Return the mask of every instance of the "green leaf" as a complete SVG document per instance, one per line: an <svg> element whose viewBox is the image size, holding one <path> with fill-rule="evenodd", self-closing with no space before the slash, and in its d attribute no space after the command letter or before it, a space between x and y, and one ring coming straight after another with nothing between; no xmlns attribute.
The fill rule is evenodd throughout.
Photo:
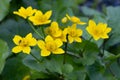
<svg viewBox="0 0 120 80"><path fill-rule="evenodd" d="M120 39L119 34L120 36L120 30L119 32L120 26L120 21L119 23L120 19L120 16L119 18L120 14L120 7L107 7L107 16L108 22L108 26L112 28L111 36L107 43L106 42L107 46L105 47L109 48L109 47L119 43Z"/></svg>
<svg viewBox="0 0 120 80"><path fill-rule="evenodd" d="M97 67L90 66L89 69L88 73L89 72L88 74L90 78L90 80L105 80L105 79L102 74L98 71L96 69Z"/></svg>
<svg viewBox="0 0 120 80"><path fill-rule="evenodd" d="M4 67L6 61L6 57L7 58L9 54L9 50L8 46L6 42L2 40L0 40L0 75Z"/></svg>
<svg viewBox="0 0 120 80"><path fill-rule="evenodd" d="M75 71L66 75L65 80L85 80L86 76L86 73L81 71L82 70L78 70L76 71Z"/></svg>
<svg viewBox="0 0 120 80"><path fill-rule="evenodd" d="M104 51L104 55L103 58L106 62L106 60L109 61L113 62L114 61L120 57L120 54L118 54L116 55L111 53L107 51Z"/></svg>
<svg viewBox="0 0 120 80"><path fill-rule="evenodd" d="M92 42L90 42L86 40L84 41L81 42L83 43L74 43L71 45L69 45L68 50L69 51L75 54L78 54L80 58L78 59L76 60L78 61L75 60L76 63L82 63L84 65L90 65L94 63L97 57L99 50L96 44ZM81 51L85 50L84 51L84 52Z"/></svg>
<svg viewBox="0 0 120 80"><path fill-rule="evenodd" d="M88 74L88 75L90 79L91 80L117 80L115 76L113 76L110 72L105 70L107 68L108 69L110 68L106 67L105 69L105 67L99 64L100 63L96 63L92 65L87 67L88 72L87 70Z"/></svg>
<svg viewBox="0 0 120 80"><path fill-rule="evenodd" d="M98 16L102 15L103 15L103 14L91 8L89 8L85 6L84 6L81 8L83 13L88 16L89 16L100 15Z"/></svg>
<svg viewBox="0 0 120 80"><path fill-rule="evenodd" d="M49 78L49 75L42 72L38 72L33 70L31 70L31 79L33 80L40 79Z"/></svg>
<svg viewBox="0 0 120 80"><path fill-rule="evenodd" d="M97 57L99 50L96 44L92 42L86 41L81 43L81 44L85 46L85 50L83 54L83 58L81 58L82 63L85 65L90 65L94 63ZM84 48L84 47L83 46L83 48Z"/></svg>
<svg viewBox="0 0 120 80"><path fill-rule="evenodd" d="M55 74L53 73L57 74L55 73L62 74L62 66L63 56L59 55L58 56L56 55L52 57L51 58L50 60L46 60L45 63L44 61L46 69L53 74Z"/></svg>
<svg viewBox="0 0 120 80"><path fill-rule="evenodd" d="M39 60L36 60L33 56L29 55L25 58L23 59L23 63L28 67L33 70L35 70L39 72L47 73L56 74L54 73L62 74L62 58L63 60L62 56L57 55L59 56L56 55L55 58L53 54L53 57L52 55L50 59L44 58L46 57L41 57L39 51L38 53L37 49L33 49L31 53Z"/></svg>
<svg viewBox="0 0 120 80"><path fill-rule="evenodd" d="M120 64L117 62L113 62L115 63L112 63L110 67L111 71L111 72L116 78L120 78Z"/></svg>
<svg viewBox="0 0 120 80"><path fill-rule="evenodd" d="M32 70L36 70L36 71L41 72L42 71L44 72L45 71L45 67L44 67L44 61L41 62L38 62L41 61L42 58L41 57L38 51L37 51L37 49L32 49L31 53L37 58L38 58L38 60L35 59L32 55L29 55L25 57L23 60L23 64L30 68L30 69L32 69ZM40 60L38 61L38 60Z"/></svg>
<svg viewBox="0 0 120 80"><path fill-rule="evenodd" d="M30 75L29 69L24 65L23 66L22 59L18 54L17 56L15 56L11 58L8 59L6 63L5 67L1 75L2 75L3 80L21 80L25 77L23 76ZM23 55L22 53L21 55Z"/></svg>
<svg viewBox="0 0 120 80"><path fill-rule="evenodd" d="M67 74L72 72L73 70L73 66L70 64L64 64L62 68L63 69L63 73L67 73Z"/></svg>
<svg viewBox="0 0 120 80"><path fill-rule="evenodd" d="M104 17L97 15L95 15L93 19L96 23L97 24L101 22L103 23L107 23L107 19Z"/></svg>
<svg viewBox="0 0 120 80"><path fill-rule="evenodd" d="M11 0L0 0L0 21L6 16L9 11L9 7L10 3Z"/></svg>
<svg viewBox="0 0 120 80"><path fill-rule="evenodd" d="M15 35L19 35L23 37L27 35L26 34L30 33L31 32L32 34L32 29L30 27L25 21L26 20L20 19L17 21L16 21L12 19L7 19L7 20L1 23L0 26L0 38L4 40L8 43L8 45L10 48L11 49L14 45L12 40Z"/></svg>

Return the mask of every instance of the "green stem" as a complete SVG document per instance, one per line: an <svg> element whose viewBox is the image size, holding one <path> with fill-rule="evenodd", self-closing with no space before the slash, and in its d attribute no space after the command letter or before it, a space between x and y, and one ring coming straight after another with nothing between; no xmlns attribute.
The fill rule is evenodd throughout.
<svg viewBox="0 0 120 80"><path fill-rule="evenodd" d="M78 55L71 52L67 51L67 54L74 57L78 58L82 57Z"/></svg>
<svg viewBox="0 0 120 80"><path fill-rule="evenodd" d="M102 57L104 56L105 44L105 40L104 40L102 45L101 45L99 49L102 50L98 52L100 53L98 54L101 58Z"/></svg>
<svg viewBox="0 0 120 80"><path fill-rule="evenodd" d="M40 38L44 40L44 36L43 38L40 34L34 27L31 23L31 22L28 21L28 22L30 26L33 30Z"/></svg>
<svg viewBox="0 0 120 80"><path fill-rule="evenodd" d="M65 64L66 60L65 61L67 52L68 42L68 33L66 36L67 42L65 44L65 51L63 60L63 64Z"/></svg>
<svg viewBox="0 0 120 80"><path fill-rule="evenodd" d="M40 63L42 62L35 56L31 53L30 54L34 59Z"/></svg>
<svg viewBox="0 0 120 80"><path fill-rule="evenodd" d="M45 34L44 29L45 28L41 27L41 30L43 34L44 39L45 38Z"/></svg>
<svg viewBox="0 0 120 80"><path fill-rule="evenodd" d="M112 75L112 76L116 78L116 77L110 66L109 65L109 70Z"/></svg>

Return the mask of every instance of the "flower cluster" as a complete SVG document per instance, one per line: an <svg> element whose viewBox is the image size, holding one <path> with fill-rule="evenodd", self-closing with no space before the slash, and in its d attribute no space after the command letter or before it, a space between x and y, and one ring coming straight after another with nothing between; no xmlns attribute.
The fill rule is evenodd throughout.
<svg viewBox="0 0 120 80"><path fill-rule="evenodd" d="M30 20L32 22L33 22L34 25L40 25L47 24L51 22L52 21L48 19L51 17L52 11L47 11L44 15L42 11L36 9L32 9L32 7L30 6L26 9L23 7L21 7L18 11L14 11L13 13L22 17L25 19L29 18L27 19Z"/></svg>
<svg viewBox="0 0 120 80"><path fill-rule="evenodd" d="M53 54L64 54L66 52L63 47L64 43L71 44L74 42L82 42L82 38L81 38L83 33L82 29L78 28L77 29L77 25L84 25L88 23L80 20L81 19L75 16L69 16L68 14L61 20L63 24L68 22L69 20L71 23L71 25L66 25L65 28L61 28L57 21L54 21L50 20L51 14L52 16L52 12L51 10L46 12L44 15L42 11L36 9L32 9L31 5L30 7L26 8L22 7L17 11L14 11L13 13L22 17L27 20L31 22L36 26L37 25L42 26L40 25L51 24L47 27L43 29L45 35L46 34L44 39L43 40L37 39L33 37L32 38L32 33L26 34L28 35L24 37L18 36L20 35L15 35L14 39L13 37L13 42L18 46L15 46L12 50L12 52L17 53L18 53L22 51L25 53L30 54L31 50L30 46L36 46L37 44L41 51L41 53L40 51L41 56L48 56L52 53ZM94 20L89 20L88 25L86 28L86 31L92 36L94 40L98 40L102 38L103 39L109 38L108 34L111 30L111 28L107 27L107 25L108 24L104 23L99 22L97 25ZM38 31L37 33L39 33Z"/></svg>

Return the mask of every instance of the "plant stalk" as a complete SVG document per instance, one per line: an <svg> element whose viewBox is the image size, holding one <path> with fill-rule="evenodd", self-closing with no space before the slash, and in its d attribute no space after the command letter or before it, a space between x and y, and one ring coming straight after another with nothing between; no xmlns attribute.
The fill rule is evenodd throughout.
<svg viewBox="0 0 120 80"><path fill-rule="evenodd" d="M65 60L66 57L68 44L68 33L66 36L67 42L65 44L65 51L63 60L63 64L67 63L66 62L66 58Z"/></svg>
<svg viewBox="0 0 120 80"><path fill-rule="evenodd" d="M37 35L43 40L44 40L44 36L43 38L40 34L34 27L31 23L31 22L28 21L28 22L30 26Z"/></svg>
<svg viewBox="0 0 120 80"><path fill-rule="evenodd" d="M30 54L37 62L41 63L41 61L35 56L31 53Z"/></svg>

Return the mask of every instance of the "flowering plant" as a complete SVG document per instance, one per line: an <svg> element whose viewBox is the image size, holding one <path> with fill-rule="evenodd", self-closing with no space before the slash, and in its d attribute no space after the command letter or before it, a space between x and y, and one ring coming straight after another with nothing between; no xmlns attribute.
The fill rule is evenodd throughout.
<svg viewBox="0 0 120 80"><path fill-rule="evenodd" d="M57 78L60 79L67 79L67 74L72 72L74 70L74 66L70 63L72 61L67 61L67 57L75 59L72 57L77 57L76 59L83 61L84 61L85 57L86 57L85 54L93 54L91 53L86 51L87 46L90 44L98 51L98 46L95 44L93 44L94 40L95 40L96 43L99 39L105 39L109 38L108 34L111 30L111 28L106 26L108 25L105 23L99 22L97 25L94 20L89 20L88 25L86 28L86 32L89 33L90 37L90 40L84 39L84 36L82 36L83 32L81 28L77 28L77 25L84 25L88 23L86 22L82 22L78 17L74 16L69 16L68 14L61 20L63 24L65 24L63 28L62 29L58 23L58 22L50 20L48 19L51 17L52 13L52 11L47 11L44 15L42 11L34 9L30 6L27 8L21 7L18 12L16 11L13 12L13 13L22 17L27 20L30 25L34 31L38 36L38 38L36 38L32 37L32 33L27 34L25 38L24 36L23 38L18 35L15 35L14 39L13 37L13 42L18 46L13 47L12 52L14 53L18 53L22 51L24 53L29 54L33 57L36 62L34 63L38 63L40 66L40 73L41 71L45 74L49 74L49 72L52 72L55 76L56 72L59 74ZM31 50L30 46L36 46L36 45L38 46L41 58L35 56L35 55ZM59 69L58 66L57 66L53 69L57 69L59 70L53 70L47 65L48 63L52 65L48 65L51 66L53 66L52 62L48 62L52 60L55 60L55 64L53 65L57 65L59 64ZM76 43L78 46L77 51L75 50L71 51L73 47L75 48ZM44 26L41 26L46 24L50 24L50 26L42 27ZM41 30L37 32L37 28L39 28L40 26ZM44 35L41 35L39 32L41 31ZM51 53L53 54L57 54L60 56L55 55L51 55ZM31 49L35 49L37 53L38 52L34 47ZM58 60L56 58L60 59L59 63L58 61ZM94 59L92 63L89 64L93 64L94 63ZM50 59L49 60L47 56L49 56ZM69 70L64 72L64 70L67 70L67 69ZM70 21L69 25L68 22L68 21ZM41 67L42 65L43 67L43 68ZM95 53L98 54L97 52ZM36 28L34 27L38 27ZM92 39L93 41L91 41ZM103 54L102 52L101 54ZM85 64L84 62L83 64ZM86 42L83 42L84 41ZM63 55L60 55L61 54Z"/></svg>
<svg viewBox="0 0 120 80"><path fill-rule="evenodd" d="M11 43L9 44L12 44L9 49L8 45L3 41L1 39L0 44L5 46L3 46L2 50L3 49L2 53L6 53L6 57L5 60L7 58L9 63L9 57L10 59L11 57L10 62L16 61L16 64L20 64L19 66L15 66L15 68L22 66L20 65L24 66L23 71L26 70L20 78L20 80L39 80L37 79L44 80L96 80L100 79L107 80L116 80L120 77L116 74L117 72L115 68L119 69L118 64L119 66L119 59L120 55L119 55L116 50L116 54L110 50L112 46L110 45L115 45L115 40L113 39L117 37L112 35L117 33L114 32L117 31L112 22L110 24L109 18L113 14L109 14L108 21L101 17L99 13L96 12L96 16L92 18L85 17L78 17L73 14L71 14L67 12L62 15L59 20L55 19L53 15L56 15L54 11L50 9L45 11L45 12L39 9L33 8L32 6L29 6L25 7L21 7L17 10L13 11L14 16L16 16L18 20L19 25L16 26L22 25L21 23L25 24L22 28L21 33L25 32L23 36L23 33L22 35L18 33L12 34ZM86 9L86 7L83 7L83 14ZM17 76L16 78L13 78L13 80L19 80ZM108 7L108 12L110 12L111 6L110 9ZM4 76L5 72L4 70L2 74ZM2 67L0 71L0 73L3 69L3 67ZM11 55L8 54L8 52L11 52ZM117 8L115 8L116 13L117 12ZM27 24L27 28L25 28L26 26ZM118 73L120 73L119 70ZM114 52L114 47L113 50ZM113 66L115 65L116 67Z"/></svg>

